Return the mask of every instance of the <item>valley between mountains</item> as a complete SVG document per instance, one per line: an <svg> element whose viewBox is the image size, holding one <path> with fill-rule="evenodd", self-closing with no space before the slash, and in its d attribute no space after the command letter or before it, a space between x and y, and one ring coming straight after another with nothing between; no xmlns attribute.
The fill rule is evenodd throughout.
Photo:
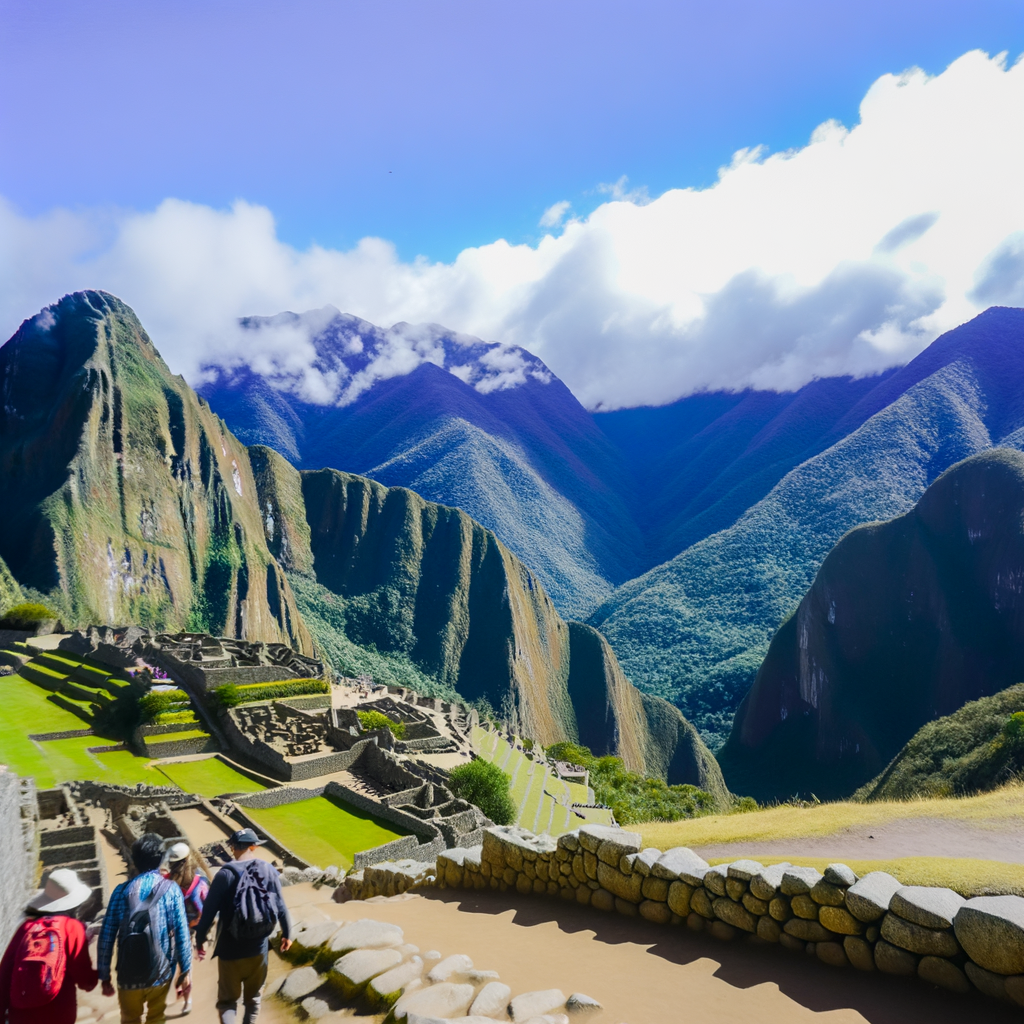
<svg viewBox="0 0 1024 1024"><path fill-rule="evenodd" d="M337 671L483 703L537 743L580 742L598 754L616 753L633 771L726 794L848 796L875 779L923 727L1020 682L1024 656L1019 558L1024 490L1024 309L993 308L937 340L907 366L874 377L817 379L796 392L700 393L662 407L588 412L546 365L526 350L469 339L434 325L377 327L332 309L243 320L243 331L295 330L315 351L315 381L253 359L209 365L196 391L170 371L131 309L108 293L84 292L66 297L26 323L0 351L0 605L37 597L53 605L68 627L100 621L267 640L322 654ZM979 759L1001 733L988 729L964 741ZM997 756L1004 779L1017 760L1009 738Z"/></svg>

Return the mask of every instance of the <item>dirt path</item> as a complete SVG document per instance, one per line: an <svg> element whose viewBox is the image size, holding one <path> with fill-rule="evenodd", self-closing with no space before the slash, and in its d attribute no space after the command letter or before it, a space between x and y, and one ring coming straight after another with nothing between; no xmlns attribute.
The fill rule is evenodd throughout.
<svg viewBox="0 0 1024 1024"><path fill-rule="evenodd" d="M791 838L780 840L760 840L699 846L694 849L704 857L743 857L761 855L793 857L821 857L839 860L880 859L925 856L976 858L1024 865L1024 821L1003 820L984 822L937 818L913 818L881 824L857 826L826 837Z"/></svg>

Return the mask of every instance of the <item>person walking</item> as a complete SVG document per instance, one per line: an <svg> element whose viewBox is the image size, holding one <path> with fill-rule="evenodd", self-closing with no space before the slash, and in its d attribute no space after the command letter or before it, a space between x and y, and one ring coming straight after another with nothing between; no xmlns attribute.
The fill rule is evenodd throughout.
<svg viewBox="0 0 1024 1024"><path fill-rule="evenodd" d="M218 958L218 992L217 1007L221 1024L235 1024L238 1000L242 998L244 1007L243 1024L254 1024L260 1009L262 990L267 978L269 938L279 925L282 932L281 949L284 953L291 947L289 915L283 897L278 873L274 867L257 856L257 847L263 843L252 829L246 828L234 833L228 842L234 859L221 868L213 879L196 932L197 956L203 958L205 942L215 918L219 919L214 955Z"/></svg>
<svg viewBox="0 0 1024 1024"><path fill-rule="evenodd" d="M209 891L209 881L203 872L203 866L197 853L186 842L179 842L170 847L166 855L166 876L178 885L182 892L190 934L193 933L199 922L206 897ZM177 987L178 994L184 1001L182 1012L183 1016L191 1012L192 1005L191 993L184 995L180 976Z"/></svg>
<svg viewBox="0 0 1024 1024"><path fill-rule="evenodd" d="M192 949L182 892L178 885L162 875L159 869L163 861L163 838L155 833L146 833L132 844L131 855L137 875L116 887L111 896L99 939L97 968L104 995L112 996L111 967L115 944L117 948L117 991L122 1024L140 1024L145 1011L147 1024L161 1024L165 1021L167 996L176 966L180 968L182 997L187 999L191 991L191 973Z"/></svg>
<svg viewBox="0 0 1024 1024"><path fill-rule="evenodd" d="M95 988L98 978L90 957L85 926L75 915L92 896L92 889L71 869L55 869L26 909L27 918L14 933L0 962L0 1021L9 1024L74 1024L77 1016L77 988L88 992Z"/></svg>

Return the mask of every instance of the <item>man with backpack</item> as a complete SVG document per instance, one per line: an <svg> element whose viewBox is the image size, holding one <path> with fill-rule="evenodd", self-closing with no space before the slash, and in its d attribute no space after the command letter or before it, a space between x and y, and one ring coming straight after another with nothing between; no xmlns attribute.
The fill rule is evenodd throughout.
<svg viewBox="0 0 1024 1024"><path fill-rule="evenodd" d="M219 870L211 885L196 932L197 955L202 959L206 939L215 917L220 916L214 954L218 959L218 994L217 1007L222 1024L235 1024L238 1000L242 996L244 1008L243 1024L254 1024L259 1012L263 987L267 978L269 938L280 924L282 932L281 951L287 951L291 947L289 915L282 895L279 876L275 868L257 856L257 847L263 843L252 829L246 828L234 833L229 841L234 859Z"/></svg>
<svg viewBox="0 0 1024 1024"><path fill-rule="evenodd" d="M44 887L25 909L28 917L15 932L0 963L0 1022L6 1021L10 1024L74 1024L77 1014L76 987L90 992L98 982L90 957L85 927L74 915L92 895L92 889L79 879L75 870L55 869L49 876Z"/></svg>
<svg viewBox="0 0 1024 1024"><path fill-rule="evenodd" d="M168 991L177 965L181 972L179 987L186 998L191 990L191 941L181 889L176 883L164 877L159 871L163 858L163 838L155 833L147 833L133 843L131 853L137 876L117 886L111 896L98 944L98 972L104 995L114 995L111 979L111 963L116 942L117 948L117 990L122 1024L140 1024L145 1010L147 1024L160 1024L164 1021Z"/></svg>

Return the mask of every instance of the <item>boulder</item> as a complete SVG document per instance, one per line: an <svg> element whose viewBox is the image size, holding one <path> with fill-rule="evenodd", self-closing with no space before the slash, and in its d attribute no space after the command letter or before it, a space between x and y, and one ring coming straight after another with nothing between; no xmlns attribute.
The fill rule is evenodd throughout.
<svg viewBox="0 0 1024 1024"><path fill-rule="evenodd" d="M903 919L926 928L939 929L951 928L957 913L967 900L949 888L922 886L904 886L895 892L890 901L889 909Z"/></svg>
<svg viewBox="0 0 1024 1024"><path fill-rule="evenodd" d="M918 957L902 948L893 945L883 940L879 940L875 945L874 954L876 967L882 972L897 975L907 975L916 973L918 961Z"/></svg>
<svg viewBox="0 0 1024 1024"><path fill-rule="evenodd" d="M735 902L741 902L742 898L748 891L748 882L730 877L726 877L726 895Z"/></svg>
<svg viewBox="0 0 1024 1024"><path fill-rule="evenodd" d="M340 922L327 920L315 922L302 922L292 935L293 943L292 949L288 952L291 958L302 958L310 955L330 940L340 927Z"/></svg>
<svg viewBox="0 0 1024 1024"><path fill-rule="evenodd" d="M685 917L690 913L691 905L691 899L695 890L693 886L684 881L679 880L671 883L669 889L667 900L667 904L672 913Z"/></svg>
<svg viewBox="0 0 1024 1024"><path fill-rule="evenodd" d="M632 856L631 869L645 877L651 875L653 867L662 857L662 852L655 848L647 848L642 850L637 854Z"/></svg>
<svg viewBox="0 0 1024 1024"><path fill-rule="evenodd" d="M946 957L955 957L959 952L959 946L951 931L947 930L928 928L905 920L890 910L883 920L881 928L881 937L896 946L917 954Z"/></svg>
<svg viewBox="0 0 1024 1024"><path fill-rule="evenodd" d="M741 859L728 865L727 872L729 878L749 883L753 876L764 871L764 866L758 862L751 860L747 860Z"/></svg>
<svg viewBox="0 0 1024 1024"><path fill-rule="evenodd" d="M320 987L324 982L323 978L312 966L306 966L298 969L290 973L286 978L278 991L281 996L291 1001L299 1001Z"/></svg>
<svg viewBox="0 0 1024 1024"><path fill-rule="evenodd" d="M801 953L806 951L807 943L785 932L782 932L779 939L780 945L784 948L792 952L797 952Z"/></svg>
<svg viewBox="0 0 1024 1024"><path fill-rule="evenodd" d="M768 916L758 917L756 934L763 940L769 942L779 942L782 932L782 928L778 922Z"/></svg>
<svg viewBox="0 0 1024 1024"><path fill-rule="evenodd" d="M710 868L705 874L703 884L705 889L716 896L726 896L726 882L728 869L728 865L717 865Z"/></svg>
<svg viewBox="0 0 1024 1024"><path fill-rule="evenodd" d="M813 887L823 877L815 868L796 866L789 866L783 873L780 888L784 895L793 896L808 894Z"/></svg>
<svg viewBox="0 0 1024 1024"><path fill-rule="evenodd" d="M714 937L722 941L730 941L736 938L738 933L736 928L717 919L709 923L707 930Z"/></svg>
<svg viewBox="0 0 1024 1024"><path fill-rule="evenodd" d="M797 895L792 897L790 906L793 912L796 916L808 920L818 920L820 911L819 906L811 897L808 893Z"/></svg>
<svg viewBox="0 0 1024 1024"><path fill-rule="evenodd" d="M614 902L615 910L623 916L632 917L636 917L638 913L638 908L637 904L619 897L615 897Z"/></svg>
<svg viewBox="0 0 1024 1024"><path fill-rule="evenodd" d="M1016 975L1005 978L1005 991L1007 995L1011 1000L1019 1005L1024 1006L1024 975Z"/></svg>
<svg viewBox="0 0 1024 1024"><path fill-rule="evenodd" d="M757 929L757 919L740 904L721 896L713 902L712 908L717 919L743 931L754 933Z"/></svg>
<svg viewBox="0 0 1024 1024"><path fill-rule="evenodd" d="M424 967L423 961L418 957L414 958L391 969L375 977L367 984L366 993L371 1003L380 1008L388 1007L398 1000L409 985L421 977Z"/></svg>
<svg viewBox="0 0 1024 1024"><path fill-rule="evenodd" d="M856 919L844 907L824 906L820 909L818 918L822 926L833 932L843 935L861 935L865 929L863 923Z"/></svg>
<svg viewBox="0 0 1024 1024"><path fill-rule="evenodd" d="M694 886L701 885L709 864L687 847L678 847L666 851L652 867L650 872L654 877L661 878L671 881L680 880Z"/></svg>
<svg viewBox="0 0 1024 1024"><path fill-rule="evenodd" d="M854 871L845 864L835 863L827 866L824 873L824 880L832 885L848 888L857 882L858 877Z"/></svg>
<svg viewBox="0 0 1024 1024"><path fill-rule="evenodd" d="M473 970L473 961L466 954L455 954L447 957L438 962L429 972L427 976L428 983L446 982L453 974L464 974Z"/></svg>
<svg viewBox="0 0 1024 1024"><path fill-rule="evenodd" d="M787 862L765 868L750 879L750 892L759 899L770 902L777 895L785 870L791 866Z"/></svg>
<svg viewBox="0 0 1024 1024"><path fill-rule="evenodd" d="M858 919L867 924L879 919L888 911L892 896L903 886L896 878L884 872L871 872L860 879L846 891L846 908Z"/></svg>
<svg viewBox="0 0 1024 1024"><path fill-rule="evenodd" d="M996 999L1007 999L1005 976L988 971L980 967L971 961L967 961L964 966L965 972L973 985L984 994Z"/></svg>
<svg viewBox="0 0 1024 1024"><path fill-rule="evenodd" d="M642 876L634 874L625 875L616 868L611 866L606 862L602 861L598 863L597 880L602 887L618 897L633 903L639 903L642 898L641 888L643 880Z"/></svg>
<svg viewBox="0 0 1024 1024"><path fill-rule="evenodd" d="M855 936L847 936L843 941L844 950L852 966L859 970L866 971L871 971L875 970L874 956L872 946L863 939Z"/></svg>
<svg viewBox="0 0 1024 1024"><path fill-rule="evenodd" d="M549 989L524 993L512 999L509 1004L509 1012L513 1021L517 1024L527 1021L531 1018L547 1014L564 1006L566 1002L566 996L558 989Z"/></svg>
<svg viewBox="0 0 1024 1024"><path fill-rule="evenodd" d="M638 908L640 916L653 923L664 924L670 923L673 913L665 902L647 899L643 901Z"/></svg>
<svg viewBox="0 0 1024 1024"><path fill-rule="evenodd" d="M470 1014L488 1017L505 1017L511 995L510 987L498 981L492 981L485 985L476 996L469 1010Z"/></svg>
<svg viewBox="0 0 1024 1024"><path fill-rule="evenodd" d="M598 1001L587 995L580 993L575 993L570 995L566 1002L566 1008L570 1013L583 1012L588 1012L602 1009L602 1004Z"/></svg>
<svg viewBox="0 0 1024 1024"><path fill-rule="evenodd" d="M850 964L842 944L834 941L821 941L816 944L815 951L819 960L831 966L838 967L844 967Z"/></svg>
<svg viewBox="0 0 1024 1024"><path fill-rule="evenodd" d="M805 942L814 942L831 941L835 937L818 922L799 918L792 918L784 924L784 932Z"/></svg>
<svg viewBox="0 0 1024 1024"><path fill-rule="evenodd" d="M402 961L402 955L395 949L359 949L351 951L338 959L334 964L329 974L331 982L349 999L363 991L369 980L399 965Z"/></svg>
<svg viewBox="0 0 1024 1024"><path fill-rule="evenodd" d="M706 919L713 919L715 916L710 897L708 892L703 888L699 888L694 891L690 901L692 910Z"/></svg>
<svg viewBox="0 0 1024 1024"><path fill-rule="evenodd" d="M842 907L845 902L845 887L835 885L822 878L811 889L809 895L817 904L823 906Z"/></svg>
<svg viewBox="0 0 1024 1024"><path fill-rule="evenodd" d="M445 982L427 987L418 988L403 995L394 1006L393 1012L396 1020L403 1020L410 1015L415 1014L426 1017L439 1017L443 1019L466 1015L474 996L474 986L467 984L457 984Z"/></svg>
<svg viewBox="0 0 1024 1024"><path fill-rule="evenodd" d="M599 889L591 891L590 904L596 909L609 912L615 908L615 896L610 892L605 889Z"/></svg>
<svg viewBox="0 0 1024 1024"><path fill-rule="evenodd" d="M402 929L395 924L366 919L342 925L334 934L328 942L328 949L335 953L344 953L356 949L396 947L404 944L404 935Z"/></svg>
<svg viewBox="0 0 1024 1024"><path fill-rule="evenodd" d="M954 925L956 937L972 960L987 971L1002 975L1024 974L1024 898L1010 895L1003 896L977 897L966 901L956 914Z"/></svg>
<svg viewBox="0 0 1024 1024"><path fill-rule="evenodd" d="M744 907L751 913L758 917L768 915L769 911L769 903L756 897L751 892L746 892L742 897L741 901Z"/></svg>
<svg viewBox="0 0 1024 1024"><path fill-rule="evenodd" d="M971 989L970 983L964 973L953 963L942 957L927 955L922 957L918 967L918 974L921 979L929 983L957 993L964 994L968 993Z"/></svg>
<svg viewBox="0 0 1024 1024"><path fill-rule="evenodd" d="M769 913L772 918L780 923L789 920L793 915L790 900L784 896L777 896L769 902Z"/></svg>
<svg viewBox="0 0 1024 1024"><path fill-rule="evenodd" d="M639 852L642 847L642 837L637 833L603 825L585 825L580 828L579 833L580 842L584 849L597 855L604 845L605 851L601 858L607 863L617 866L622 855Z"/></svg>
<svg viewBox="0 0 1024 1024"><path fill-rule="evenodd" d="M666 902L668 897L669 888L672 883L666 880L652 876L648 876L643 878L641 889L642 894L646 899Z"/></svg>

